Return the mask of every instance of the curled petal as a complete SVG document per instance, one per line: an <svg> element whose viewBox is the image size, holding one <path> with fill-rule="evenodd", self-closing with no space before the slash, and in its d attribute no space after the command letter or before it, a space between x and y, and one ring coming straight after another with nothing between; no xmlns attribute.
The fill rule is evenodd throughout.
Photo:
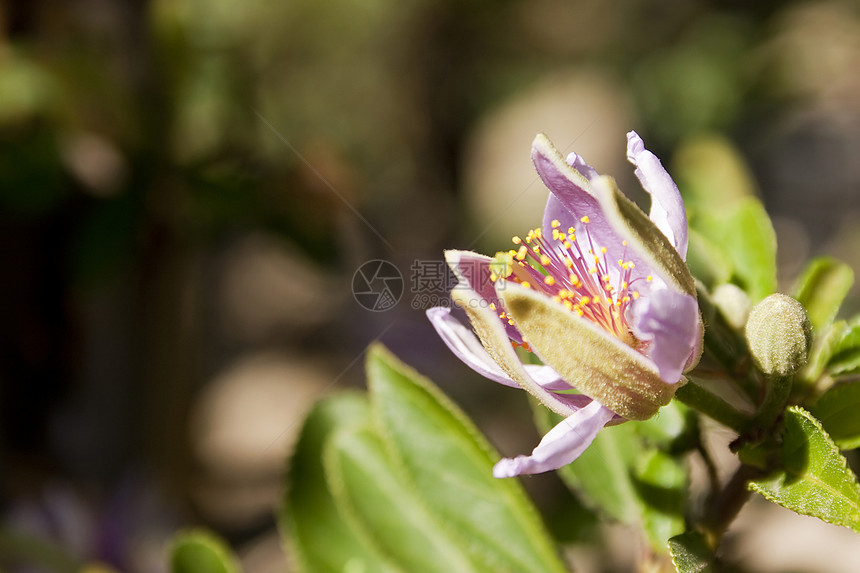
<svg viewBox="0 0 860 573"><path fill-rule="evenodd" d="M487 256L469 251L451 250L445 250L446 262L454 273L460 284L465 286L472 290L485 300L485 305L493 304L500 308L501 304L495 293L493 283L490 279L491 273L490 265L493 259ZM515 327L503 320L499 319L510 338L520 343L522 342L521 335Z"/></svg>
<svg viewBox="0 0 860 573"><path fill-rule="evenodd" d="M497 478L512 477L523 474L535 474L557 469L575 460L592 442L598 433L614 416L613 412L596 401L592 401L589 405L579 410L562 421L546 434L530 456L523 456L502 459L493 467L493 475Z"/></svg>
<svg viewBox="0 0 860 573"><path fill-rule="evenodd" d="M644 188L651 196L652 201L650 213L650 218L672 243L682 258L685 259L688 245L688 230L686 214L680 193L673 180L657 157L645 148L643 140L632 130L627 135L628 140L627 155L629 161L636 167L635 173Z"/></svg>
<svg viewBox="0 0 860 573"><path fill-rule="evenodd" d="M504 372L489 355L475 334L452 315L450 309L445 307L435 307L427 310L426 314L434 328L448 348L463 362L478 374L503 385L520 389L520 385ZM525 372L540 386L548 390L557 391L571 390L571 386L564 381L551 367L544 365L524 365ZM583 402L577 395L565 395L564 399L572 403Z"/></svg>
<svg viewBox="0 0 860 573"><path fill-rule="evenodd" d="M450 309L443 307L436 307L427 309L426 313L431 323L447 347L462 361L473 370L484 377L507 386L519 387L492 359L473 332L450 314Z"/></svg>
<svg viewBox="0 0 860 573"><path fill-rule="evenodd" d="M697 301L691 296L668 289L652 290L649 297L637 300L631 307L629 315L634 333L640 340L649 341L648 355L655 364L662 380L670 385L680 381L682 372L690 367L691 356L700 352L698 344L702 337L700 316Z"/></svg>
<svg viewBox="0 0 860 573"><path fill-rule="evenodd" d="M477 294L463 286L451 291L452 299L466 312L478 338L490 357L507 375L544 405L560 415L568 416L578 409L576 399L572 396L553 392L543 387L534 380L515 352L505 331L495 312L479 304L474 304Z"/></svg>

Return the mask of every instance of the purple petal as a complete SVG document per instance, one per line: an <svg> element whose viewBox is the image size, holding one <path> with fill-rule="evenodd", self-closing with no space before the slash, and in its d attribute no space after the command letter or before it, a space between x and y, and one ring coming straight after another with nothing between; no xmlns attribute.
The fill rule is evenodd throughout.
<svg viewBox="0 0 860 573"><path fill-rule="evenodd" d="M609 224L594 193L595 188L586 177L566 162L545 136L539 134L533 142L532 153L532 160L539 175L551 192L544 214L543 224L545 229L550 229L552 220L558 220L565 231L571 226L575 228L578 242L585 252L593 249L596 253L602 246L607 249L606 258L613 284L616 282L618 269L616 262L621 259L634 262L631 281L639 278L643 279L643 284L635 286L639 291L647 290L648 285L644 284L644 278L651 273L649 267L632 249L625 248L623 240ZM596 171L576 157L573 162L597 178ZM586 215L589 221L586 225L581 219Z"/></svg>
<svg viewBox="0 0 860 573"><path fill-rule="evenodd" d="M582 157L575 153L569 153L566 159L567 163L585 177L589 181L600 176L596 169L586 163Z"/></svg>
<svg viewBox="0 0 860 573"><path fill-rule="evenodd" d="M614 416L613 412L596 401L592 401L588 406L579 410L565 419L549 431L530 455L502 459L493 467L493 475L497 478L512 477L523 474L535 474L557 469L574 461L592 442L598 433Z"/></svg>
<svg viewBox="0 0 860 573"><path fill-rule="evenodd" d="M480 297L486 301L485 305L494 304L496 308L502 309L503 306L494 289L494 284L490 279L491 274L490 263L494 260L490 257L469 251L447 250L445 254L446 261L461 284L453 288L467 287L476 292ZM522 337L515 327L504 320L499 318L510 338L518 343L522 343Z"/></svg>
<svg viewBox="0 0 860 573"><path fill-rule="evenodd" d="M651 196L652 201L650 213L650 218L665 235L676 248L682 259L686 260L686 255L688 244L688 229L685 208L679 191L673 180L656 156L645 148L643 140L632 130L627 135L628 140L627 151L628 160L636 167L635 172L643 187Z"/></svg>
<svg viewBox="0 0 860 573"><path fill-rule="evenodd" d="M434 328L448 348L463 362L477 373L491 380L510 387L519 388L518 384L509 377L492 359L475 334L451 315L451 309L444 307L434 307L426 311L427 316Z"/></svg>
<svg viewBox="0 0 860 573"><path fill-rule="evenodd" d="M668 384L675 384L680 380L682 373L696 350L701 336L698 305L696 299L686 294L665 288L653 290L648 297L641 297L631 305L629 317L634 334L641 340L650 342L647 352L649 358L655 363L661 379Z"/></svg>

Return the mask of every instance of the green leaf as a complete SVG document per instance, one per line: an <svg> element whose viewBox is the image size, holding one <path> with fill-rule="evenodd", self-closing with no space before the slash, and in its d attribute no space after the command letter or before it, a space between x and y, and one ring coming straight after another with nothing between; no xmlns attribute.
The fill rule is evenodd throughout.
<svg viewBox="0 0 860 573"><path fill-rule="evenodd" d="M860 534L860 486L837 447L823 429L820 422L808 412L797 406L792 406L786 411L782 450L782 461L783 469L766 478L750 482L749 487L771 501L798 513L815 517L827 522L848 527Z"/></svg>
<svg viewBox="0 0 860 573"><path fill-rule="evenodd" d="M754 304L775 291L777 286L776 273L776 237L770 219L761 203L753 197L747 197L740 201L728 214L726 218L718 222L721 230L721 244L725 245L727 254L731 257L736 276Z"/></svg>
<svg viewBox="0 0 860 573"><path fill-rule="evenodd" d="M409 481L439 519L463 544L475 562L481 563L483 568L494 571L548 572L565 570L539 516L525 494L518 480L493 478L492 467L501 456L490 446L464 414L429 381L401 363L381 346L376 346L369 352L367 366L371 401L389 450L408 475Z"/></svg>
<svg viewBox="0 0 860 573"><path fill-rule="evenodd" d="M690 228L689 241L689 246L686 260L692 275L710 289L721 284L727 283L732 275L732 265L730 260L721 248L704 235Z"/></svg>
<svg viewBox="0 0 860 573"><path fill-rule="evenodd" d="M843 449L851 449L860 447L860 418L857 414L860 409L860 380L854 380L834 385L828 390L811 405L810 412L820 421L824 428L834 441Z"/></svg>
<svg viewBox="0 0 860 573"><path fill-rule="evenodd" d="M662 451L661 450L643 450L639 457L633 482L641 504L641 522L653 546L657 548L663 548L667 540L683 531L685 526L683 512L687 490L687 472L685 466L676 458Z"/></svg>
<svg viewBox="0 0 860 573"><path fill-rule="evenodd" d="M860 372L860 320L855 320L842 332L839 341L835 344L827 364L827 370L834 375L848 375Z"/></svg>
<svg viewBox="0 0 860 573"><path fill-rule="evenodd" d="M209 532L200 529L180 533L175 537L170 549L170 573L238 573L240 570L232 553L225 543L219 538Z"/></svg>
<svg viewBox="0 0 860 573"><path fill-rule="evenodd" d="M326 448L324 459L331 489L346 518L377 548L405 571L417 573L446 573L452 571L470 572L484 570L473 564L463 548L453 538L454 532L448 532L423 503L386 451L381 438L371 427L350 429L339 432Z"/></svg>
<svg viewBox="0 0 860 573"><path fill-rule="evenodd" d="M704 538L699 532L689 531L669 539L668 545L677 573L700 573L713 571L715 566L712 550L708 546Z"/></svg>
<svg viewBox="0 0 860 573"><path fill-rule="evenodd" d="M278 515L280 525L294 554L298 570L311 573L337 573L347 570L358 570L370 573L394 571L393 567L385 563L381 556L345 522L327 487L322 458L324 445L338 429L365 424L370 419L369 404L364 396L356 394L340 394L319 401L307 417L291 461L283 505Z"/></svg>
<svg viewBox="0 0 860 573"><path fill-rule="evenodd" d="M817 331L827 326L834 320L843 301L853 284L854 276L852 269L844 263L829 257L819 257L810 262L795 285L794 296L806 309L813 328Z"/></svg>
<svg viewBox="0 0 860 573"><path fill-rule="evenodd" d="M846 322L841 320L831 324L818 332L814 333L813 340L809 353L808 361L801 372L800 381L806 388L814 385L826 370L830 361L843 339L851 329Z"/></svg>

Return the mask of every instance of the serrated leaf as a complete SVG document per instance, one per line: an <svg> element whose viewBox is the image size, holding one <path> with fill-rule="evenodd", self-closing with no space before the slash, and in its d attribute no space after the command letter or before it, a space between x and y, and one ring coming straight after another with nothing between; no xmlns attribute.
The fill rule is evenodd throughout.
<svg viewBox="0 0 860 573"><path fill-rule="evenodd" d="M395 571L384 559L345 522L328 489L322 462L323 447L337 429L365 424L370 420L369 405L365 397L357 394L340 394L322 400L316 404L305 420L296 448L291 460L283 504L278 516L280 527L291 547L299 571L310 573L338 573L350 569L373 573L383 573Z"/></svg>
<svg viewBox="0 0 860 573"><path fill-rule="evenodd" d="M808 412L797 406L792 406L785 412L782 452L783 469L766 478L750 482L749 487L771 501L798 513L815 517L832 524L841 525L860 533L860 486L837 447L822 427L820 422Z"/></svg>
<svg viewBox="0 0 860 573"><path fill-rule="evenodd" d="M860 403L860 379L837 384L830 388L811 405L810 411L822 424L824 428L833 440L843 449L851 449L860 447Z"/></svg>
<svg viewBox="0 0 860 573"><path fill-rule="evenodd" d="M202 530L194 530L180 533L173 540L170 550L170 573L239 573L240 569L231 551L223 541L212 533Z"/></svg>
<svg viewBox="0 0 860 573"><path fill-rule="evenodd" d="M804 305L813 328L817 330L824 328L834 320L843 301L854 282L854 275L852 269L844 263L829 257L819 257L810 262L797 282L794 289L794 298Z"/></svg>
<svg viewBox="0 0 860 573"><path fill-rule="evenodd" d="M689 531L669 539L668 546L677 573L697 573L714 571L714 560L713 553L700 533L693 531Z"/></svg>
<svg viewBox="0 0 860 573"><path fill-rule="evenodd" d="M545 572L566 570L537 513L517 480L492 477L492 466L500 458L465 415L428 380L401 363L383 348L377 345L368 354L368 380L373 407L390 451L401 464L418 493L444 525L460 539L468 540L465 546L474 560L491 571Z"/></svg>
<svg viewBox="0 0 860 573"><path fill-rule="evenodd" d="M340 431L328 444L324 456L329 485L344 515L379 551L405 571L412 573L446 573L451 571L474 572L485 570L473 564L464 549L432 514L409 485L401 470L389 456L379 434L369 427Z"/></svg>
<svg viewBox="0 0 860 573"><path fill-rule="evenodd" d="M839 340L834 346L827 364L827 371L833 375L848 375L860 372L860 320L855 319L852 324L848 324L841 334Z"/></svg>

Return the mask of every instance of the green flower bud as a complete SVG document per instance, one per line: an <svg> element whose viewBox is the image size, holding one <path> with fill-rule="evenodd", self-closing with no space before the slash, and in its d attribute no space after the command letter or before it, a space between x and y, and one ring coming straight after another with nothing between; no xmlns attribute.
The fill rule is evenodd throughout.
<svg viewBox="0 0 860 573"><path fill-rule="evenodd" d="M745 331L750 350L760 369L767 375L785 377L790 376L805 364L811 339L811 329L805 308L796 300L783 294L777 293L767 297L755 306L750 312Z"/></svg>

